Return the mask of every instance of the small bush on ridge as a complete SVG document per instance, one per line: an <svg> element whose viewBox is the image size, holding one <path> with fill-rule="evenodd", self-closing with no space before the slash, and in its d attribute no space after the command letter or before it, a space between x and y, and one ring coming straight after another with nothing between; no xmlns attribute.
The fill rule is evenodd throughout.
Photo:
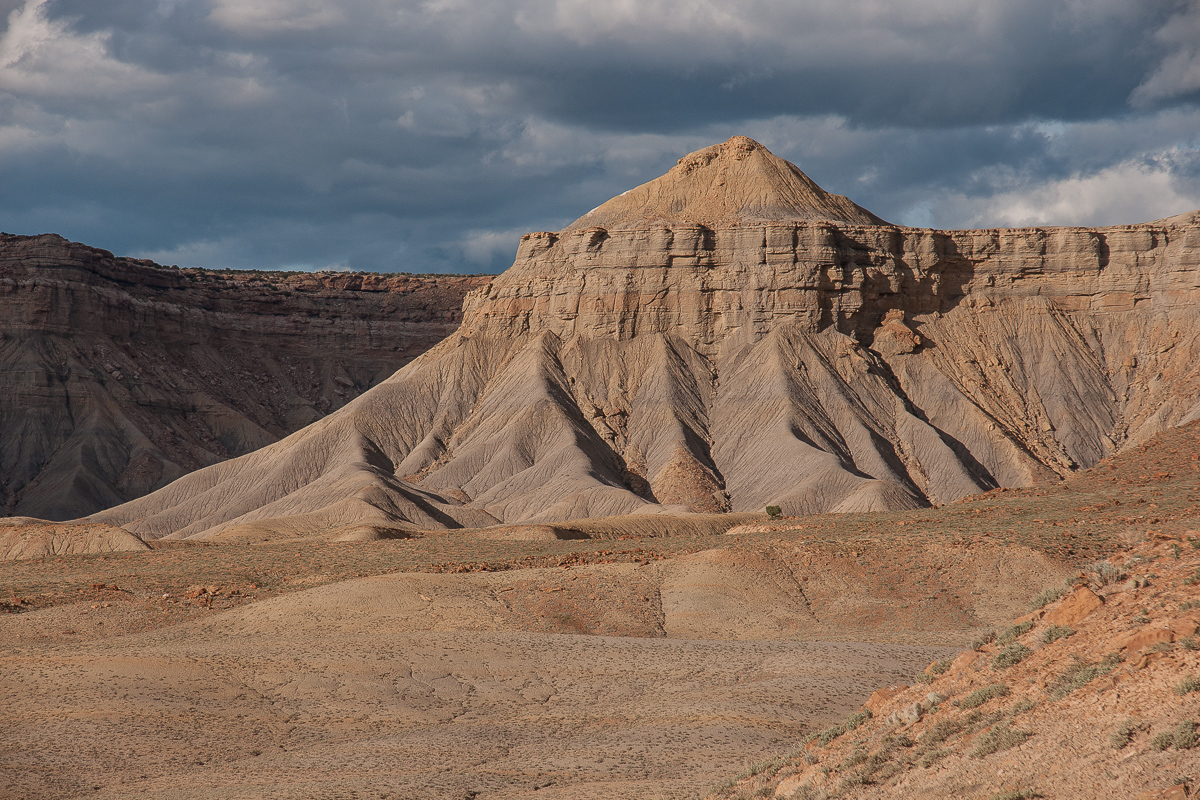
<svg viewBox="0 0 1200 800"><path fill-rule="evenodd" d="M978 707L995 698L1006 697L1011 693L1009 687L1003 684L993 684L986 687L980 688L958 701L958 706L963 709L973 709Z"/></svg>
<svg viewBox="0 0 1200 800"><path fill-rule="evenodd" d="M1068 626L1052 625L1044 631L1042 635L1042 643L1049 644L1061 638L1066 638L1071 636L1075 633L1074 629Z"/></svg>
<svg viewBox="0 0 1200 800"><path fill-rule="evenodd" d="M992 665L992 669L1006 669L1019 663L1031 654L1032 650L1024 645L1020 644L1012 644L1004 649L993 658Z"/></svg>

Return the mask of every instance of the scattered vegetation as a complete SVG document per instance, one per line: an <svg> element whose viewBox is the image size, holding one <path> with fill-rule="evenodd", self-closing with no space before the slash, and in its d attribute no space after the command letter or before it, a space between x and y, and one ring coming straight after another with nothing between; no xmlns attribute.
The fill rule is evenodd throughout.
<svg viewBox="0 0 1200 800"><path fill-rule="evenodd" d="M831 727L822 732L818 738L818 742L822 747L827 746L835 739L845 733L846 729L844 725L839 724Z"/></svg>
<svg viewBox="0 0 1200 800"><path fill-rule="evenodd" d="M1131 717L1125 720L1110 737L1110 744L1115 749L1120 750L1129 745L1137 732L1144 730L1149 726Z"/></svg>
<svg viewBox="0 0 1200 800"><path fill-rule="evenodd" d="M1050 603L1060 599L1067 591L1061 587L1051 587L1043 590L1031 600L1030 611L1036 611L1041 609Z"/></svg>
<svg viewBox="0 0 1200 800"><path fill-rule="evenodd" d="M1176 694L1182 696L1193 692L1200 691L1200 676L1191 676L1182 680L1176 685L1175 690Z"/></svg>
<svg viewBox="0 0 1200 800"><path fill-rule="evenodd" d="M844 725L846 731L852 731L868 720L872 718L872 712L868 709L864 709L848 718Z"/></svg>
<svg viewBox="0 0 1200 800"><path fill-rule="evenodd" d="M993 699L1007 696L1011 693L1009 687L1003 684L996 683L976 690L957 702L958 706L963 709L974 709L984 704Z"/></svg>
<svg viewBox="0 0 1200 800"><path fill-rule="evenodd" d="M1070 637L1075 633L1074 629L1068 626L1052 625L1044 631L1042 635L1042 642L1045 644L1050 644L1059 639Z"/></svg>
<svg viewBox="0 0 1200 800"><path fill-rule="evenodd" d="M1073 662L1066 671L1046 688L1052 699L1057 700L1062 698L1083 687L1096 678L1109 673L1125 659L1118 653L1108 654L1100 663L1090 663L1073 655Z"/></svg>
<svg viewBox="0 0 1200 800"><path fill-rule="evenodd" d="M1017 643L1007 647L996 655L992 661L992 669L1005 669L1013 666L1019 663L1027 657L1033 652L1030 648L1024 645Z"/></svg>
<svg viewBox="0 0 1200 800"><path fill-rule="evenodd" d="M998 644L1006 644L1027 633L1033 628L1035 623L1031 620L1015 624L1001 632L997 638Z"/></svg>
<svg viewBox="0 0 1200 800"><path fill-rule="evenodd" d="M1015 747L1034 735L1032 731L1014 729L1005 721L996 725L979 737L975 748L971 753L971 757L980 758Z"/></svg>
<svg viewBox="0 0 1200 800"><path fill-rule="evenodd" d="M989 631L973 641L971 645L972 650L976 651L980 651L987 645L995 641L996 637L996 631Z"/></svg>
<svg viewBox="0 0 1200 800"><path fill-rule="evenodd" d="M931 672L936 675L941 675L947 672L950 668L953 662L952 658L934 662L930 668Z"/></svg>
<svg viewBox="0 0 1200 800"><path fill-rule="evenodd" d="M945 719L936 722L925 731L920 740L923 745L929 746L938 744L944 741L956 733L960 732L965 727L961 719Z"/></svg>
<svg viewBox="0 0 1200 800"><path fill-rule="evenodd" d="M1032 798L1041 798L1045 796L1033 789L1011 789L992 796L989 800L1026 800Z"/></svg>
<svg viewBox="0 0 1200 800"><path fill-rule="evenodd" d="M1197 737L1197 723L1190 721L1184 721L1179 723L1172 733L1174 747L1178 750L1185 750L1195 748L1200 742L1200 738Z"/></svg>
<svg viewBox="0 0 1200 800"><path fill-rule="evenodd" d="M1099 561L1084 566L1081 570L1087 583L1100 587L1116 583L1125 579L1127 575L1122 569L1106 561Z"/></svg>
<svg viewBox="0 0 1200 800"><path fill-rule="evenodd" d="M1150 743L1152 749L1158 751L1164 751L1170 748L1174 742L1174 735L1170 732L1163 732L1153 737Z"/></svg>
<svg viewBox="0 0 1200 800"><path fill-rule="evenodd" d="M1037 706L1037 702L1028 698L1024 698L1017 701L1013 706L1010 713L1013 717L1031 710Z"/></svg>

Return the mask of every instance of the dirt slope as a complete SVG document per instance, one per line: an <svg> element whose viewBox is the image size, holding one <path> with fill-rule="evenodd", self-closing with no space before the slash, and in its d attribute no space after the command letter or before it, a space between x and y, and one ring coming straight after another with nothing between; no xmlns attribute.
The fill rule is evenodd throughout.
<svg viewBox="0 0 1200 800"><path fill-rule="evenodd" d="M413 538L366 541L158 542L139 552L64 555L0 563L0 738L0 797L277 797L586 798L692 798L751 766L762 781L794 777L765 764L855 713L874 688L910 682L926 664L956 656L973 637L1008 626L1043 587L1061 587L1087 563L1153 531L1151 543L1127 556L1130 576L1150 579L1147 587L1122 578L1098 587L1104 606L1071 625L1075 635L1041 644L1050 617L1015 638L1036 652L1012 667L990 667L1002 645L988 645L977 663L914 688L861 729L815 751L836 781L871 762L840 767L854 752L855 733L871 732L869 759L897 729L870 728L933 689L954 695L908 731L917 764L866 790L911 781L898 796L959 796L989 800L1009 783L1054 797L1076 797L1058 780L1028 783L1061 761L1079 786L1097 763L1134 792L1159 788L1191 770L1193 750L1154 750L1148 743L1177 727L1196 695L1170 695L1178 680L1200 671L1183 633L1141 667L1130 651L1118 669L1057 700L1047 700L1048 685L1069 668L1072 651L1093 664L1118 647L1112 640L1200 613L1194 583L1199 535L1200 422L1176 428L1055 485L986 493L937 509L766 520L765 515L653 516L547 525L551 536L491 537L498 529L434 531ZM928 769L920 725L981 712L968 726L1004 722L1027 693L1038 705L1017 713L1011 727L1036 732L1024 745L979 760L969 755L988 730L949 732ZM1150 725L1112 756L1105 743L1122 721L1124 713ZM978 687L1001 682L1013 693L975 709L952 706ZM736 786L745 795L776 787L747 782ZM708 527L727 516L736 528Z"/></svg>
<svg viewBox="0 0 1200 800"><path fill-rule="evenodd" d="M335 411L456 329L464 293L486 281L486 277L341 274L291 274L167 269L149 262L122 258L54 236L13 236L0 234L0 490L4 513L60 520L81 516L158 489L189 471L253 451Z"/></svg>
<svg viewBox="0 0 1200 800"><path fill-rule="evenodd" d="M733 780L709 798L902 798L928 796L974 799L1039 797L1056 798L1179 800L1191 795L1200 777L1200 579L1200 529L1180 535L1145 532L1149 540L1080 572L1072 591L978 640L976 648L928 666L918 684L880 687L859 715L810 739L800 751L757 765L756 774Z"/></svg>
<svg viewBox="0 0 1200 800"><path fill-rule="evenodd" d="M461 330L363 396L283 441L184 478L152 495L94 516L148 538L209 538L246 525L299 535L385 531L557 521L631 513L754 511L778 504L787 515L917 508L992 489L1057 479L1200 414L1200 225L1195 214L1133 226L943 232L839 221L807 179L748 139L736 138L689 157L665 178L614 202L612 228L590 226L525 236L512 269L466 298ZM780 219L703 223L713 202L725 209L768 208ZM747 197L792 198L748 205Z"/></svg>
<svg viewBox="0 0 1200 800"><path fill-rule="evenodd" d="M0 796L33 799L78 796L109 798L333 798L353 795L394 798L685 798L704 788L748 753L760 753L848 711L869 683L895 681L947 649L900 645L716 639L729 629L709 626L710 641L639 637L638 619L620 601L588 604L603 620L597 629L624 636L548 633L536 629L540 617L563 613L541 603L560 594L564 579L590 583L602 593L652 580L653 566L628 565L598 576L583 571L523 570L485 576L407 575L371 577L277 597L160 630L62 645L36 643L37 629L56 628L78 610L67 608L0 617L7 647L1 657L6 678L0 689ZM776 701L781 692L789 698L789 710L781 714Z"/></svg>

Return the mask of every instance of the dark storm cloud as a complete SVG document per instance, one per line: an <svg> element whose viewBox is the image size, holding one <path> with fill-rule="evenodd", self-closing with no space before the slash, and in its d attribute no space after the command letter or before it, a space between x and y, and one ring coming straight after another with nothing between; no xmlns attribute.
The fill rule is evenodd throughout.
<svg viewBox="0 0 1200 800"><path fill-rule="evenodd" d="M697 0L535 0L391 2L380 0L0 0L7 26L0 40L0 227L19 232L57 231L83 241L181 264L491 271L507 265L522 230L558 227L614 194L661 173L683 153L740 132L754 136L825 184L895 221L941 225L1120 221L1114 215L1160 216L1200 204L1194 172L1200 79L1200 13L1189 3L1148 0L831 1L714 3Z"/></svg>

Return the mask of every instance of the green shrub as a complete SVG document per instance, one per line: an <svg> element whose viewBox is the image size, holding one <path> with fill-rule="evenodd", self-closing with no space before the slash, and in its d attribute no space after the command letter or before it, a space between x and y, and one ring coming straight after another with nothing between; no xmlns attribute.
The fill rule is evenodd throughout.
<svg viewBox="0 0 1200 800"><path fill-rule="evenodd" d="M868 760L869 754L867 750L862 748L858 748L851 753L846 759L841 762L839 769L845 770L863 764Z"/></svg>
<svg viewBox="0 0 1200 800"><path fill-rule="evenodd" d="M1122 749L1130 744L1135 734L1146 727L1144 723L1139 722L1133 718L1127 718L1110 737L1110 743L1113 748L1118 750Z"/></svg>
<svg viewBox="0 0 1200 800"><path fill-rule="evenodd" d="M1074 661L1063 674L1047 687L1052 699L1057 700L1062 698L1083 687L1096 678L1109 673L1120 663L1125 659L1119 653L1107 655L1099 664L1093 664L1074 657Z"/></svg>
<svg viewBox="0 0 1200 800"><path fill-rule="evenodd" d="M935 676L928 673L923 672L918 674L914 677L914 681L921 684L931 684L935 680Z"/></svg>
<svg viewBox="0 0 1200 800"><path fill-rule="evenodd" d="M1032 599L1029 611L1036 611L1043 608L1050 603L1055 601L1062 597L1066 592L1065 588L1057 587L1053 587L1045 589Z"/></svg>
<svg viewBox="0 0 1200 800"><path fill-rule="evenodd" d="M996 637L996 631L991 631L974 640L971 645L972 650L979 651L985 646L995 641Z"/></svg>
<svg viewBox="0 0 1200 800"><path fill-rule="evenodd" d="M1175 690L1176 694L1183 696L1192 692L1200 691L1200 676L1192 676L1182 680L1176 685Z"/></svg>
<svg viewBox="0 0 1200 800"><path fill-rule="evenodd" d="M1015 747L1033 735L1033 731L1028 731L1013 729L1006 722L996 725L976 739L976 748L971 752L972 757L980 758Z"/></svg>
<svg viewBox="0 0 1200 800"><path fill-rule="evenodd" d="M1195 748L1200 741L1197 737L1196 730L1197 726L1196 723L1189 721L1182 721L1176 728L1173 733L1173 744L1177 750L1185 750Z"/></svg>
<svg viewBox="0 0 1200 800"><path fill-rule="evenodd" d="M1100 561L1084 566L1081 571L1088 576L1089 582L1101 587L1124 580L1127 576L1121 569L1106 561Z"/></svg>
<svg viewBox="0 0 1200 800"><path fill-rule="evenodd" d="M936 675L941 675L947 672L952 665L954 659L946 659L934 662L930 667L931 672Z"/></svg>
<svg viewBox="0 0 1200 800"><path fill-rule="evenodd" d="M922 745L929 746L939 744L963 729L963 724L961 720L951 719L940 720L928 728L922 735L920 739Z"/></svg>
<svg viewBox="0 0 1200 800"><path fill-rule="evenodd" d="M1008 646L994 657L992 663L992 669L1005 669L1013 666L1019 663L1031 654L1032 650L1024 645L1018 643Z"/></svg>
<svg viewBox="0 0 1200 800"><path fill-rule="evenodd" d="M849 717L844 724L845 731L851 731L857 728L866 721L872 718L872 713L869 709L865 709Z"/></svg>
<svg viewBox="0 0 1200 800"><path fill-rule="evenodd" d="M765 511L770 518L777 519L782 516L781 507L774 505L766 506Z"/></svg>
<svg viewBox="0 0 1200 800"><path fill-rule="evenodd" d="M1200 649L1200 642L1195 637L1189 636L1180 640L1179 644L1184 650L1194 651Z"/></svg>
<svg viewBox="0 0 1200 800"><path fill-rule="evenodd" d="M818 738L818 741L821 746L826 746L835 739L845 733L847 729L842 725L835 725L822 732Z"/></svg>
<svg viewBox="0 0 1200 800"><path fill-rule="evenodd" d="M984 704L993 699L1008 696L1011 690L1004 684L993 684L976 690L962 699L957 703L960 708L965 709L974 709Z"/></svg>
<svg viewBox="0 0 1200 800"><path fill-rule="evenodd" d="M1150 743L1151 748L1157 751L1164 751L1170 748L1174 742L1174 734L1170 732L1164 732L1153 737Z"/></svg>
<svg viewBox="0 0 1200 800"><path fill-rule="evenodd" d="M1014 789L1005 791L992 796L989 800L1025 800L1033 798L1040 798L1044 797L1041 793L1033 789Z"/></svg>
<svg viewBox="0 0 1200 800"><path fill-rule="evenodd" d="M1044 631L1042 635L1042 643L1049 644L1061 638L1066 638L1071 636L1075 633L1074 629L1068 626L1052 625Z"/></svg>
<svg viewBox="0 0 1200 800"><path fill-rule="evenodd" d="M1024 622L1015 624L999 634L997 641L1001 644L1005 644L1010 642L1022 635L1028 632L1033 628L1035 623L1030 619Z"/></svg>
<svg viewBox="0 0 1200 800"><path fill-rule="evenodd" d="M1010 711L1010 715L1015 716L1031 710L1037 706L1037 702L1027 698L1025 698L1016 702Z"/></svg>

